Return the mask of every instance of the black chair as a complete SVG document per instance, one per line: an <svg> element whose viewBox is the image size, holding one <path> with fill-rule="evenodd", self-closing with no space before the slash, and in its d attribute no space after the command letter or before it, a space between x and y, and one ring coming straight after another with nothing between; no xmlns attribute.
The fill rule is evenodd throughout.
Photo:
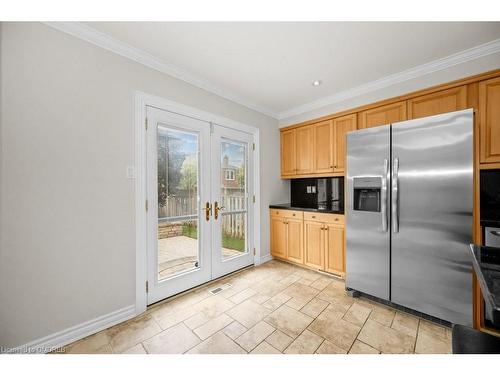
<svg viewBox="0 0 500 375"><path fill-rule="evenodd" d="M474 329L466 326L455 324L452 329L452 350L454 354L500 354L500 337L494 336Z"/></svg>

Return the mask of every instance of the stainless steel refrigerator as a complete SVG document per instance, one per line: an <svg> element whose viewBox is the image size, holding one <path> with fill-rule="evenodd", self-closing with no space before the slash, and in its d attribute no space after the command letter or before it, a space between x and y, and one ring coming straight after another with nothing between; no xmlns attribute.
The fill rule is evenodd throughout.
<svg viewBox="0 0 500 375"><path fill-rule="evenodd" d="M472 272L467 246L472 240L473 174L473 110L464 110L450 113L351 132L347 136L346 245L346 288L356 290L447 321L472 326Z"/></svg>

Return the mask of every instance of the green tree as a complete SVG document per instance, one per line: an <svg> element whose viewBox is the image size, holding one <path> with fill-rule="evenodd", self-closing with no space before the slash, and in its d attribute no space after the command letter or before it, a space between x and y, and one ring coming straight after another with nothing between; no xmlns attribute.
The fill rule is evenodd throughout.
<svg viewBox="0 0 500 375"><path fill-rule="evenodd" d="M184 160L181 167L181 175L179 187L180 189L190 191L195 190L197 186L197 160L196 155L188 155Z"/></svg>
<svg viewBox="0 0 500 375"><path fill-rule="evenodd" d="M235 173L236 175L236 177L235 177L238 187L244 187L245 179L245 173L244 166L244 162L242 162L242 163L238 168Z"/></svg>
<svg viewBox="0 0 500 375"><path fill-rule="evenodd" d="M180 169L185 158L184 153L181 152L182 144L181 140L171 134L159 133L158 136L157 148L158 154L158 202L159 206L164 207L166 204L167 198L178 193L178 187L181 176Z"/></svg>

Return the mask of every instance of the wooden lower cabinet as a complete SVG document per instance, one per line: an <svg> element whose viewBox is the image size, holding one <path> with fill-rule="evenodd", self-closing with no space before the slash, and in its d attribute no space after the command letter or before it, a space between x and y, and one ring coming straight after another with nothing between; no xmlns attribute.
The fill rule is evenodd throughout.
<svg viewBox="0 0 500 375"><path fill-rule="evenodd" d="M327 272L336 274L341 276L345 276L345 254L344 250L345 242L345 232L343 226L328 224L325 231L325 245L327 250L325 252L326 256L325 261L325 271Z"/></svg>
<svg viewBox="0 0 500 375"><path fill-rule="evenodd" d="M303 241L303 226L304 224L302 219L287 219L286 225L287 227L287 251L288 249L287 259L293 262L301 264L304 260Z"/></svg>
<svg viewBox="0 0 500 375"><path fill-rule="evenodd" d="M271 251L272 255L277 257L286 259L287 255L287 228L286 223L284 218L280 217L275 217L271 216Z"/></svg>
<svg viewBox="0 0 500 375"><path fill-rule="evenodd" d="M303 213L298 211L286 210L279 210L271 209L271 254L275 257L287 260L296 263L303 264Z"/></svg>
<svg viewBox="0 0 500 375"><path fill-rule="evenodd" d="M341 277L345 277L344 216L340 215L321 213L313 213L297 211L271 209L271 255L275 257L318 270L329 272Z"/></svg>
<svg viewBox="0 0 500 375"><path fill-rule="evenodd" d="M317 269L324 270L325 245L324 224L319 222L311 221L304 221L304 230L305 234L304 238L305 258L305 265Z"/></svg>

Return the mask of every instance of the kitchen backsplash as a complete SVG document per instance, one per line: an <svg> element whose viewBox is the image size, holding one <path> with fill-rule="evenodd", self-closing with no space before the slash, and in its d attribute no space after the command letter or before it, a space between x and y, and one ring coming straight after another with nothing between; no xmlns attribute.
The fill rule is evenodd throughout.
<svg viewBox="0 0 500 375"><path fill-rule="evenodd" d="M295 179L291 180L291 205L295 207L314 208L322 209L326 210L343 211L344 207L344 177L330 177L326 178L317 178Z"/></svg>

